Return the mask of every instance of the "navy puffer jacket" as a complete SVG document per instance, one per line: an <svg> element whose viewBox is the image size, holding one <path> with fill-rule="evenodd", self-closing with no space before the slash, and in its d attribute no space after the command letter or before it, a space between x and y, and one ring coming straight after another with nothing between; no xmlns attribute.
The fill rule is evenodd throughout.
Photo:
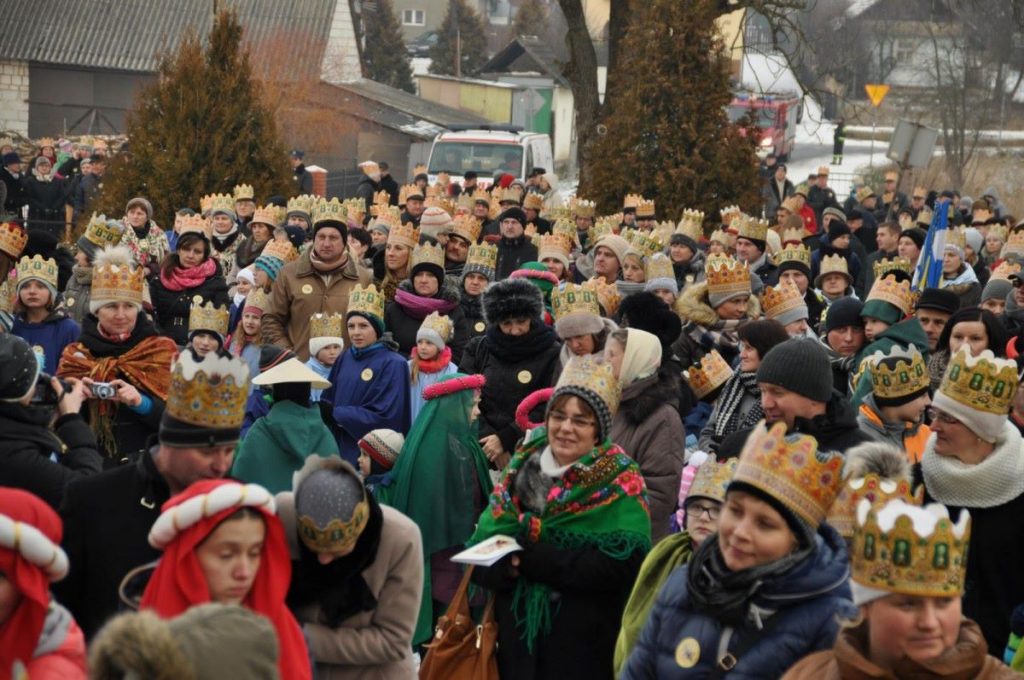
<svg viewBox="0 0 1024 680"><path fill-rule="evenodd" d="M848 554L843 540L831 526L824 524L819 528L816 553L786 575L763 584L751 607L751 616L744 628L732 629L707 614L696 612L688 593L688 566L679 567L672 573L660 592L639 639L621 675L622 680L692 678L717 677L710 674L727 648L738 652L751 635L758 640L738 656L737 665L724 676L731 679L776 679L803 657L814 652L832 648L839 629L836 611L852 609L851 592L848 583ZM764 631L754 621L763 620Z"/></svg>

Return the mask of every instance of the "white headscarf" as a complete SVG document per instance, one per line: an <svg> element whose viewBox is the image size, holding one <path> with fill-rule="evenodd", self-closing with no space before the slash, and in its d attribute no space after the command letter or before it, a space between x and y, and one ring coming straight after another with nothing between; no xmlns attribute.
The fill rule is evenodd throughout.
<svg viewBox="0 0 1024 680"><path fill-rule="evenodd" d="M656 336L648 332L633 328L628 328L626 346L622 349L624 354L619 377L620 385L624 388L633 383L653 375L659 369L662 358L662 345Z"/></svg>

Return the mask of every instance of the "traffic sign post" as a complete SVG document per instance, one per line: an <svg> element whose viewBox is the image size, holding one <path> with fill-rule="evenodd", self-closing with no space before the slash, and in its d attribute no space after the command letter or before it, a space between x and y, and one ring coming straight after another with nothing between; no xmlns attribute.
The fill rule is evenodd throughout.
<svg viewBox="0 0 1024 680"><path fill-rule="evenodd" d="M877 111L882 102L890 89L890 86L886 84L865 84L865 91L871 102L874 109L873 117L869 166L873 168L873 159L877 122Z"/></svg>

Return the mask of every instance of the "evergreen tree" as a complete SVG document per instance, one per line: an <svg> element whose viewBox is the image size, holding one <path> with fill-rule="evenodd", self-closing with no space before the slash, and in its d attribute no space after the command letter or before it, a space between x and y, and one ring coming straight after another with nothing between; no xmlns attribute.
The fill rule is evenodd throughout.
<svg viewBox="0 0 1024 680"><path fill-rule="evenodd" d="M581 173L579 195L597 201L600 212L612 213L620 209L622 196L631 191L656 200L659 218L677 220L684 208L699 209L711 214L731 203L753 212L759 204L757 163L752 140L742 137L726 117L725 108L731 100L729 60L714 24L717 0L651 0L635 4L635 13L621 44L619 68L609 77L619 79L608 87L619 95L606 103L602 122L587 155L588 166Z"/></svg>
<svg viewBox="0 0 1024 680"><path fill-rule="evenodd" d="M457 47L457 26L459 35L459 49L461 56L461 75L469 75L485 63L487 56L486 30L481 17L465 0L449 0L449 5L444 19L438 31L438 40L428 53L432 61L429 69L430 73L445 75L456 75L455 67Z"/></svg>
<svg viewBox="0 0 1024 680"><path fill-rule="evenodd" d="M376 10L367 10L364 15L366 46L362 53L367 75L370 79L415 94L412 73L401 28L393 9L392 0L376 0Z"/></svg>
<svg viewBox="0 0 1024 680"><path fill-rule="evenodd" d="M130 197L145 196L153 203L155 219L163 226L171 226L174 211L186 205L198 209L200 197L211 192L230 193L235 185L245 183L253 185L258 202L273 194L291 195L295 192L286 152L272 117L264 105L259 85L253 80L248 52L241 47L243 30L234 11L221 10L206 41L193 32L184 38L177 51L166 56L161 62L157 80L141 90L125 121L131 152L115 157L100 198L99 210L110 216L121 216Z"/></svg>
<svg viewBox="0 0 1024 680"><path fill-rule="evenodd" d="M515 36L525 35L540 36L544 34L548 19L548 12L544 3L540 0L523 0L519 7L514 19L513 26Z"/></svg>

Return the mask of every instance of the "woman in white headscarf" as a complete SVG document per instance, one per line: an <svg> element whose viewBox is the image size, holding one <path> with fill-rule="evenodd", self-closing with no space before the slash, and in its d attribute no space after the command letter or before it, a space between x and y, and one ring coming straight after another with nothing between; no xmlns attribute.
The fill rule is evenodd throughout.
<svg viewBox="0 0 1024 680"><path fill-rule="evenodd" d="M612 331L605 346L605 357L612 365L623 389L619 410L613 421L610 438L638 463L647 486L652 526L652 540L657 541L669 533L672 515L675 509L681 471L684 465L685 433L678 409L679 379L674 371L662 369L662 345L655 335L633 328Z"/></svg>

